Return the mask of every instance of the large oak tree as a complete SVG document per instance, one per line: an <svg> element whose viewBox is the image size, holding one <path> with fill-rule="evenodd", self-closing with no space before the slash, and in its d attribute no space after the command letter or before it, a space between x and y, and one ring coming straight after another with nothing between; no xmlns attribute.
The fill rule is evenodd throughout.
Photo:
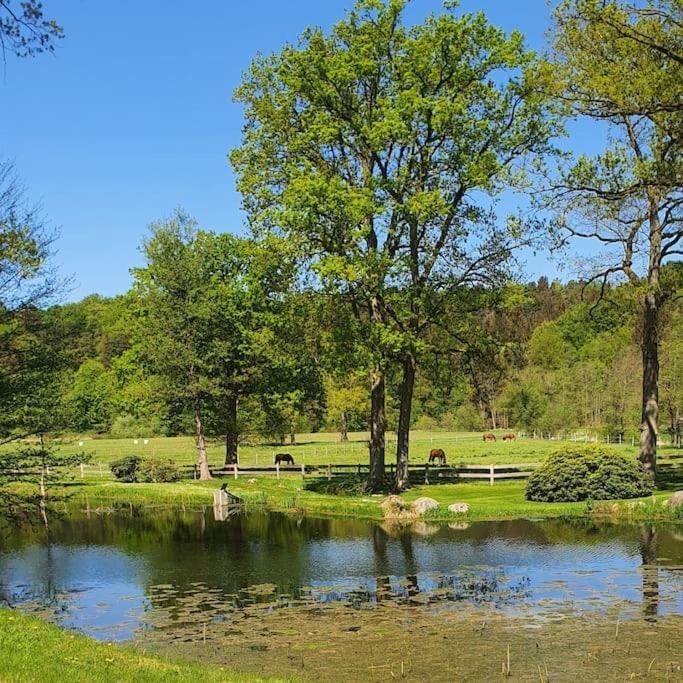
<svg viewBox="0 0 683 683"><path fill-rule="evenodd" d="M367 332L364 340L372 356L369 489L375 489L384 477L385 439L385 374L389 362L398 362L404 370L397 452L397 489L407 486L408 437L416 367L434 323L444 323L444 293L458 288L497 285L503 278L512 249L530 238L517 224L501 225L492 210L492 197L520 180L520 163L531 155L545 153L554 128L543 86L548 74L533 54L525 50L520 33L507 34L488 23L483 13L457 15L448 2L446 11L410 28L402 23L406 0L362 0L327 34L319 29L306 30L297 46L254 61L235 97L245 106L246 122L242 145L231 155L250 222L256 231L280 231L296 240L325 287L346 297Z"/></svg>

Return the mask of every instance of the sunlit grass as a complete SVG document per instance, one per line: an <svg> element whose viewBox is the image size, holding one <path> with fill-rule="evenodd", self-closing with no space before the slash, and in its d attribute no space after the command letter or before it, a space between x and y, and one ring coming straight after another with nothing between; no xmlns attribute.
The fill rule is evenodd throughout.
<svg viewBox="0 0 683 683"><path fill-rule="evenodd" d="M272 681L293 680L282 678L264 678L253 675L236 673L215 665L207 666L190 663L180 663L147 654L132 648L115 646L109 643L101 643L79 634L72 633L33 617L5 609L0 609L0 681L27 682L31 681L71 683L82 682L134 681L138 682L197 681L246 682L267 680Z"/></svg>
<svg viewBox="0 0 683 683"><path fill-rule="evenodd" d="M441 448L445 451L449 464L522 464L542 461L550 451L562 444L558 441L527 438L520 438L514 441L502 441L500 431L496 443L482 441L481 433L412 431L410 442L410 457L412 462L425 463L431 448ZM279 452L291 453L297 465L366 464L368 460L367 433L349 433L349 443L340 443L338 434L330 433L302 434L297 435L295 444L241 444L239 450L240 466L272 465L274 455ZM194 439L188 436L129 439L94 438L90 436L74 436L54 443L58 450L65 454L84 452L91 454L93 463L105 465L126 455L136 455L169 458L180 464L191 465L196 462L197 454ZM211 466L220 466L226 457L223 443L210 440L207 453ZM389 432L387 444L387 463L394 459L395 435ZM622 453L632 456L637 455L637 447L629 444L613 445ZM660 456L665 458L676 450L663 445L660 449ZM90 466L89 472L97 471L97 467Z"/></svg>

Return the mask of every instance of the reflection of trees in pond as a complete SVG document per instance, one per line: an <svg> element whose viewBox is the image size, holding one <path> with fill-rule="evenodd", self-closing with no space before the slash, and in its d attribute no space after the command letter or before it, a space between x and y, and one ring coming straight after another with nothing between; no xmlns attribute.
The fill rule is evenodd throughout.
<svg viewBox="0 0 683 683"><path fill-rule="evenodd" d="M408 596L411 597L419 593L420 589L417 576L418 566L415 556L413 542L413 536L409 530L404 530L400 535L399 539L404 559L406 571L406 583Z"/></svg>
<svg viewBox="0 0 683 683"><path fill-rule="evenodd" d="M643 609L649 618L657 618L661 576L654 565L682 564L683 548L674 525L640 530L638 526L582 522L568 524L561 521L476 523L454 533L445 526L426 541L406 529L382 527L359 521L300 518L274 513L250 513L217 523L209 506L204 515L197 511L168 510L151 513L127 505L120 513L60 518L53 522L50 533L56 548L67 546L115 547L129 555L136 585L143 587L154 606L165 607L174 604L203 604L199 594L207 593L207 609L227 609L239 602L240 590L257 583L275 585L271 593L242 595L242 603L277 601L279 594L290 594L297 600L303 585L337 567L340 576L358 560L370 582L354 599L364 601L415 598L418 603L439 600L478 600L487 595L494 599L519 596L521 592L506 585L496 592L479 571L474 575L443 576L433 579L424 572L435 566L451 572L464 560L458 545L476 547L491 539L528 541L531 561L545 550L537 546L589 546L618 541L630 559L634 550L642 553ZM43 527L17 529L2 546L4 550L44 543ZM41 569L41 590L48 591L55 567ZM349 599L349 586L329 597L329 601ZM390 576L404 577L397 586L391 586ZM159 585L172 584L173 590L152 590ZM515 552L524 552L524 544L514 544ZM314 598L319 601L321 591L316 589Z"/></svg>
<svg viewBox="0 0 683 683"><path fill-rule="evenodd" d="M658 536L656 528L652 526L643 526L640 533L640 547L642 562L641 571L642 575L643 615L646 621L656 622L659 608L659 569L656 563L657 557Z"/></svg>

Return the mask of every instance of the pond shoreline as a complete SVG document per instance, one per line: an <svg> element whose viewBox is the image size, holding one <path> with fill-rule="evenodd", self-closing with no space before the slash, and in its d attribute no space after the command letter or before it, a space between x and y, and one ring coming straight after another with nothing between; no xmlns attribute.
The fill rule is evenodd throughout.
<svg viewBox="0 0 683 683"><path fill-rule="evenodd" d="M161 505L181 508L190 506L213 507L213 492L223 483L228 484L228 490L244 499L247 507L315 516L351 518L378 521L384 519L380 504L385 495L334 495L307 490L297 477L284 477L279 480L272 477L261 477L248 480L216 479L206 482L183 482L171 484L150 484L113 482L109 480L80 482L74 481L53 486L50 493L52 500L77 505L84 510L131 504L148 506ZM647 498L628 500L567 503L539 503L525 500L523 482L504 482L493 486L477 483L447 484L415 487L401 496L409 502L423 496L433 497L440 505L419 519L431 522L463 522L527 518L537 519L556 518L611 519L650 522L675 522L683 520L683 508L672 509L662 505L674 491L659 489ZM469 505L469 512L462 514L448 512L448 504L463 502Z"/></svg>

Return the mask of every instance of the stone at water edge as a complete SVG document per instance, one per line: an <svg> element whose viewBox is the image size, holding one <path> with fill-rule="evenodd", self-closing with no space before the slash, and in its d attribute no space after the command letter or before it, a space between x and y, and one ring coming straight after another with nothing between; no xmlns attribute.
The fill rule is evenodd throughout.
<svg viewBox="0 0 683 683"><path fill-rule="evenodd" d="M448 511L453 513L462 514L469 512L469 504L465 503L454 503L448 506Z"/></svg>
<svg viewBox="0 0 683 683"><path fill-rule="evenodd" d="M407 508L407 504L405 502L400 496L396 495L389 495L380 503L380 507L384 510L392 508L403 509Z"/></svg>
<svg viewBox="0 0 683 683"><path fill-rule="evenodd" d="M419 515L421 515L430 510L438 508L439 506L438 502L432 498L426 497L420 497L413 502L412 507L413 511Z"/></svg>
<svg viewBox="0 0 683 683"><path fill-rule="evenodd" d="M683 490L680 490L673 493L663 504L670 507L678 507L683 505Z"/></svg>

